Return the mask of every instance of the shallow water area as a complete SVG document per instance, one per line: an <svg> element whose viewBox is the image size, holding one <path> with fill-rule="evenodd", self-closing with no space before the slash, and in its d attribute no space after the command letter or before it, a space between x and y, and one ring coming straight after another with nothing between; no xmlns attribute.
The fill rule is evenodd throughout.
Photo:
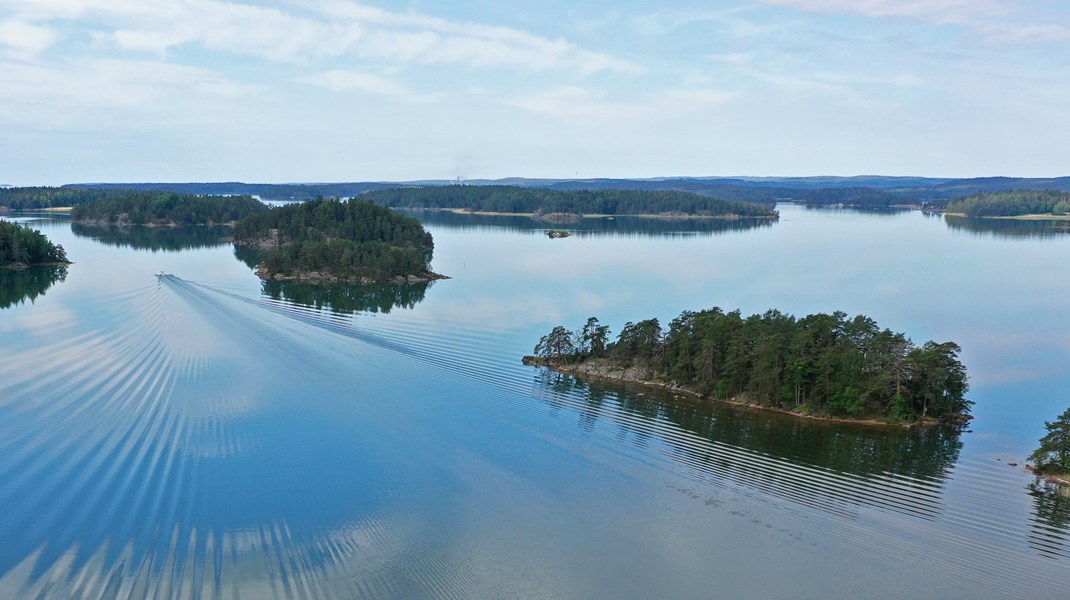
<svg viewBox="0 0 1070 600"><path fill-rule="evenodd" d="M917 212L871 213L783 205L780 222L722 227L669 222L578 225L568 239L551 239L531 221L422 215L435 240L434 270L452 277L417 289L323 290L264 285L215 233L84 231L53 214L26 222L65 247L72 261L67 275L0 311L0 597L448 598L855 597L969 598L1060 597L1070 566L1070 502L1017 467L1050 420L1066 409L1070 374L1070 322L1058 318L1070 293L1070 233L969 225ZM965 431L834 426L581 381L521 365L520 359L554 324L576 327L593 314L617 333L625 322L715 306L752 313L774 308L797 314L838 310L865 315L916 340L956 340L971 376L975 419Z"/></svg>

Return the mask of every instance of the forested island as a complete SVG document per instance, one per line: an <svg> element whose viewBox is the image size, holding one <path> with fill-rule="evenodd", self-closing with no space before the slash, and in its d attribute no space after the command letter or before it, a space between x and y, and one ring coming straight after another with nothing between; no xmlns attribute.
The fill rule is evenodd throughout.
<svg viewBox="0 0 1070 600"><path fill-rule="evenodd" d="M1049 481L1065 486L1070 486L1070 409L1066 409L1054 422L1045 422L1045 428L1047 432L1039 441L1039 447L1028 457L1033 464L1028 467L1036 474L1047 477Z"/></svg>
<svg viewBox="0 0 1070 600"><path fill-rule="evenodd" d="M23 210L57 208L67 208L95 200L126 194L128 190L102 189L84 189L69 187L51 187L38 186L34 187L18 187L0 188L0 209Z"/></svg>
<svg viewBox="0 0 1070 600"><path fill-rule="evenodd" d="M244 219L235 225L234 243L262 250L257 275L264 279L289 279L325 283L343 282L354 283L418 282L445 278L429 270L433 247L432 237L415 218L401 215L387 208L362 201L317 198L311 201L274 209Z"/></svg>
<svg viewBox="0 0 1070 600"><path fill-rule="evenodd" d="M555 190L499 185L452 185L444 186L409 187L372 191L362 194L360 199L382 206L410 209L459 209L479 213L527 214L553 221L568 221L560 215L635 215L774 218L778 215L770 206L729 200L680 191L617 190Z"/></svg>
<svg viewBox="0 0 1070 600"><path fill-rule="evenodd" d="M684 311L664 332L657 318L626 324L613 342L609 342L609 329L592 316L582 328L573 332L560 325L538 341L534 356L523 357L526 365L543 366L574 375L642 384L733 403L756 406L808 417L899 424L957 422L967 419L971 403L963 397L968 389L966 369L958 359L960 347L954 342L914 344L903 334L880 328L873 319L861 315L848 319L846 313L814 314L799 318L773 310L745 317L738 311L727 312L714 308L698 312Z"/></svg>
<svg viewBox="0 0 1070 600"><path fill-rule="evenodd" d="M945 211L950 214L960 214L967 217L1019 217L1040 215L1065 218L1070 211L1070 192L1051 190L1013 190L997 192L980 193L949 201Z"/></svg>
<svg viewBox="0 0 1070 600"><path fill-rule="evenodd" d="M18 224L0 220L0 268L11 269L18 269L36 266L53 266L70 264L62 245L54 244L39 231Z"/></svg>
<svg viewBox="0 0 1070 600"><path fill-rule="evenodd" d="M165 192L147 192L128 190L107 197L97 198L73 207L71 214L72 221L88 225L143 226L231 225L247 216L268 211L268 207L251 196L199 196Z"/></svg>

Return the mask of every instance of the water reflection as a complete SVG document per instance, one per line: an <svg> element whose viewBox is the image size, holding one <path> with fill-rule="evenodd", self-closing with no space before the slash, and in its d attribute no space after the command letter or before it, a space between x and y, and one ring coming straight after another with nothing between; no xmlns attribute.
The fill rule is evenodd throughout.
<svg viewBox="0 0 1070 600"><path fill-rule="evenodd" d="M628 216L585 218L575 223L555 224L537 221L527 216L465 214L442 211L405 211L418 218L425 225L443 226L463 230L504 229L509 231L537 233L542 234L551 229L565 230L577 236L596 235L674 237L697 235L711 235L770 227L777 221L769 219L723 219L713 218L667 219Z"/></svg>
<svg viewBox="0 0 1070 600"><path fill-rule="evenodd" d="M296 281L283 281L269 280L262 282L262 294L272 299L331 311L342 314L365 312L389 314L395 308L411 309L417 304L423 301L428 290L434 282L425 282L399 285L389 284L314 284ZM234 245L234 256L251 269L255 269L262 257L262 252L252 247Z"/></svg>
<svg viewBox="0 0 1070 600"><path fill-rule="evenodd" d="M951 215L943 215L949 229L958 232L964 232L979 235L989 235L997 237L1036 238L1047 238L1067 235L1070 231L1070 222L1055 220L1034 220L973 218Z"/></svg>
<svg viewBox="0 0 1070 600"><path fill-rule="evenodd" d="M43 295L47 289L55 283L64 281L67 275L67 269L64 265L59 267L38 267L20 270L0 270L0 309L4 309L21 304L26 301L34 303L37 297Z"/></svg>
<svg viewBox="0 0 1070 600"><path fill-rule="evenodd" d="M71 223L71 230L76 236L88 238L109 246L124 247L142 250L177 252L185 250L217 247L230 243L225 239L233 233L232 229L220 226L198 226L167 228L163 227L131 227L95 226L76 223Z"/></svg>
<svg viewBox="0 0 1070 600"><path fill-rule="evenodd" d="M580 412L579 425L590 434L603 419L627 431L637 445L648 446L655 437L668 446L676 460L697 467L716 478L726 478L748 486L768 487L778 495L811 502L815 497L881 507L925 517L940 512L940 489L959 457L961 429L946 427L914 428L855 426L799 419L765 411L750 410L678 396L657 389L582 381L570 376L539 368L535 377L536 395L560 409L571 403ZM889 480L910 481L914 494L909 500L887 489L879 491L868 488ZM812 477L801 476L798 466L810 467ZM703 442L679 435L681 430L697 435ZM829 477L852 476L830 485ZM671 423L671 429L653 427L654 423Z"/></svg>
<svg viewBox="0 0 1070 600"><path fill-rule="evenodd" d="M1053 557L1065 557L1070 549L1070 489L1038 478L1035 482L1028 485L1027 490L1033 501L1033 513L1032 528L1029 538L1030 547L1042 554Z"/></svg>
<svg viewBox="0 0 1070 600"><path fill-rule="evenodd" d="M263 294L275 300L280 300L340 313L368 312L388 314L395 308L411 309L425 298L426 293L433 282L426 282L396 285L390 284L357 285L345 284L332 284L328 285L312 284L294 281L281 281L269 280L262 283Z"/></svg>

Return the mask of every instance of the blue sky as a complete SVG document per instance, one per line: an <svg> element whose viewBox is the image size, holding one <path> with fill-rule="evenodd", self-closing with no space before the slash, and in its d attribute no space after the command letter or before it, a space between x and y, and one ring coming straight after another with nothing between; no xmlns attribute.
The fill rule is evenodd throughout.
<svg viewBox="0 0 1070 600"><path fill-rule="evenodd" d="M0 0L0 183L21 185L100 181L234 181L281 182L406 180L437 178L799 175L1070 176L1070 5L1062 0L788 0L579 3L550 0L371 3L331 0L249 2L209 0Z"/></svg>

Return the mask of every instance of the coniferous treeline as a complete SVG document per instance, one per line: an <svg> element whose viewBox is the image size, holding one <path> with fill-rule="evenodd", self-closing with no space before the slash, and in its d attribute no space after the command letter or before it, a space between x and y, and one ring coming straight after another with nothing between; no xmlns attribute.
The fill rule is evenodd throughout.
<svg viewBox="0 0 1070 600"><path fill-rule="evenodd" d="M235 243L265 247L260 267L268 275L319 272L340 280L384 281L409 275L422 276L430 274L429 263L433 249L433 240L416 219L367 202L317 199L307 202L274 209L265 213L251 216L235 224Z"/></svg>
<svg viewBox="0 0 1070 600"><path fill-rule="evenodd" d="M119 196L130 192L123 190L91 190L74 188L40 187L24 187L0 188L0 205L16 210L21 210L76 206L90 201Z"/></svg>
<svg viewBox="0 0 1070 600"><path fill-rule="evenodd" d="M732 201L680 191L602 190L571 190L567 191L492 185L454 185L446 186L396 188L367 192L360 199L384 206L413 209L428 208L456 208L478 211L505 213L571 213L621 215L676 213L709 216L735 215L749 217L772 217L777 214L772 208L751 203Z"/></svg>
<svg viewBox="0 0 1070 600"><path fill-rule="evenodd" d="M54 244L39 231L14 223L0 221L0 267L8 267L16 265L32 266L36 265L68 263L67 257L62 245Z"/></svg>
<svg viewBox="0 0 1070 600"><path fill-rule="evenodd" d="M125 225L211 225L231 223L250 215L268 211L267 206L250 196L197 196L165 192L126 191L112 196L95 199L74 207L71 216L73 221Z"/></svg>
<svg viewBox="0 0 1070 600"><path fill-rule="evenodd" d="M799 318L773 310L745 317L739 312L714 308L697 312L685 311L664 331L656 318L626 324L614 342L608 340L609 330L592 317L582 329L572 333L560 325L540 340L534 352L556 364L580 363L600 357L617 367L639 365L652 371L657 379L724 400L741 398L768 407L810 414L857 418L874 417L907 422L927 417L948 419L967 414L972 403L963 398L968 388L965 368L957 357L960 347L954 342L914 344L903 334L879 328L873 319L860 315L848 320L846 313L814 314Z"/></svg>
<svg viewBox="0 0 1070 600"><path fill-rule="evenodd" d="M1002 192L982 193L949 201L946 210L951 213L961 213L970 217L1016 216L1032 214L1065 214L1070 211L1070 192L1050 190L1016 190Z"/></svg>

